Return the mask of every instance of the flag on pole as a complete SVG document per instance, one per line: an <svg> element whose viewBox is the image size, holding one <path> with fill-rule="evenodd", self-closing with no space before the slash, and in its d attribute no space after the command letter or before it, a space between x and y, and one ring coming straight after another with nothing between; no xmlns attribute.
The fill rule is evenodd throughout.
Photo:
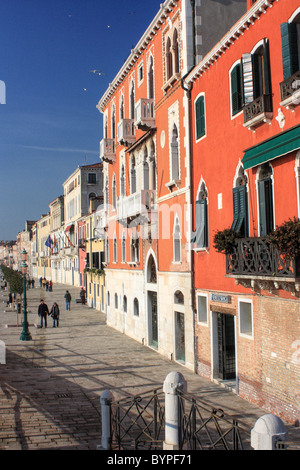
<svg viewBox="0 0 300 470"><path fill-rule="evenodd" d="M51 239L50 235L49 235L45 243L45 244L48 248L52 248L51 247L53 243L52 239Z"/></svg>

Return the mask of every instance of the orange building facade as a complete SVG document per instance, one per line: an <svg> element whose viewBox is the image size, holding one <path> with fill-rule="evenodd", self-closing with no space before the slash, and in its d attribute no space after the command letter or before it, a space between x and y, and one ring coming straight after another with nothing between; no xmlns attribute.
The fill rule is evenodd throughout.
<svg viewBox="0 0 300 470"><path fill-rule="evenodd" d="M300 304L299 300L300 280L299 263L286 257L270 243L268 236L274 229L290 219L297 221L300 215L300 10L300 0L249 1L247 11L206 56L193 69L183 82L191 103L191 189L193 200L193 226L191 262L194 274L194 294L195 360L197 372L204 377L225 383L244 398L291 422L299 422L300 394ZM233 232L236 236L233 246L225 245L225 236ZM226 250L225 254L217 250Z"/></svg>
<svg viewBox="0 0 300 470"><path fill-rule="evenodd" d="M108 324L172 359L194 370L194 323L192 305L192 285L193 281L190 249L191 219L189 116L189 100L182 86L182 78L190 71L196 60L200 60L246 9L246 2L233 1L230 5L201 5L200 0L166 0L123 66L97 105L103 116L103 138L100 144L100 157L103 161L104 185L105 254L106 312ZM202 35L201 24L206 28Z"/></svg>

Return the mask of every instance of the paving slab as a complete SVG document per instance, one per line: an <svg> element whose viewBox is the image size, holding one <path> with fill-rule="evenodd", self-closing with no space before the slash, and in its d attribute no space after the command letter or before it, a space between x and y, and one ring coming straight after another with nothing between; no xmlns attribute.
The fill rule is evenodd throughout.
<svg viewBox="0 0 300 470"><path fill-rule="evenodd" d="M265 415L266 411L247 402L227 389L195 374L180 364L169 360L156 352L108 326L104 314L87 306L74 302L79 296L79 289L71 286L55 284L52 292L46 292L43 288L37 287L28 290L28 320L32 340L24 342L19 340L22 329L22 317L13 309L6 311L7 292L0 291L0 340L4 341L6 348L6 364L0 364L0 450L63 450L96 450L101 441L101 420L100 397L104 390L111 390L117 399L134 395L161 387L168 373L175 371L181 372L187 381L188 392L205 401L214 407L220 408L237 419L252 427L260 416ZM47 328L39 328L38 306L42 297L50 309L54 301L58 303L60 310L60 320L58 329L53 327L49 316ZM286 424L293 447L300 448L299 428ZM65 309L64 295L67 288L72 296L71 311Z"/></svg>

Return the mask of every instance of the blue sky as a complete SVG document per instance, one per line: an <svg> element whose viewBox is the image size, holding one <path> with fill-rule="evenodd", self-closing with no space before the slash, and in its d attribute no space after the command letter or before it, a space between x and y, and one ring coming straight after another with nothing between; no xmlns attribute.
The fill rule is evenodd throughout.
<svg viewBox="0 0 300 470"><path fill-rule="evenodd" d="M0 80L5 83L6 95L6 104L0 104L0 240L15 239L18 232L24 230L25 220L38 220L42 214L49 211L48 203L63 193L62 182L80 165L99 162L99 143L102 137L102 116L96 108L97 103L158 11L163 0L138 1L134 0L0 0ZM89 73L92 69L101 70L105 75Z"/></svg>

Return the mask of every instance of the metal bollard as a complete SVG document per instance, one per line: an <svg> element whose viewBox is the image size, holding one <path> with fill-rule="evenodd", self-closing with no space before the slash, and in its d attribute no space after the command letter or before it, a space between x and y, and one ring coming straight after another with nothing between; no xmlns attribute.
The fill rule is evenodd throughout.
<svg viewBox="0 0 300 470"><path fill-rule="evenodd" d="M102 393L100 400L101 405L102 423L102 441L101 450L111 450L111 442L112 438L111 433L111 404L114 398L112 393L107 390ZM100 447L97 448L100 449Z"/></svg>
<svg viewBox="0 0 300 470"><path fill-rule="evenodd" d="M251 432L251 446L256 450L275 450L282 449L286 448L285 442L286 442L288 433L282 421L279 417L271 414L266 414L257 420L255 425Z"/></svg>
<svg viewBox="0 0 300 470"><path fill-rule="evenodd" d="M179 428L180 425L179 420L179 400L177 392L178 389L186 393L187 384L182 374L178 372L170 372L167 376L164 382L163 389L165 396L165 433L164 450L175 450L179 449L179 445L180 441L179 436L180 429Z"/></svg>

